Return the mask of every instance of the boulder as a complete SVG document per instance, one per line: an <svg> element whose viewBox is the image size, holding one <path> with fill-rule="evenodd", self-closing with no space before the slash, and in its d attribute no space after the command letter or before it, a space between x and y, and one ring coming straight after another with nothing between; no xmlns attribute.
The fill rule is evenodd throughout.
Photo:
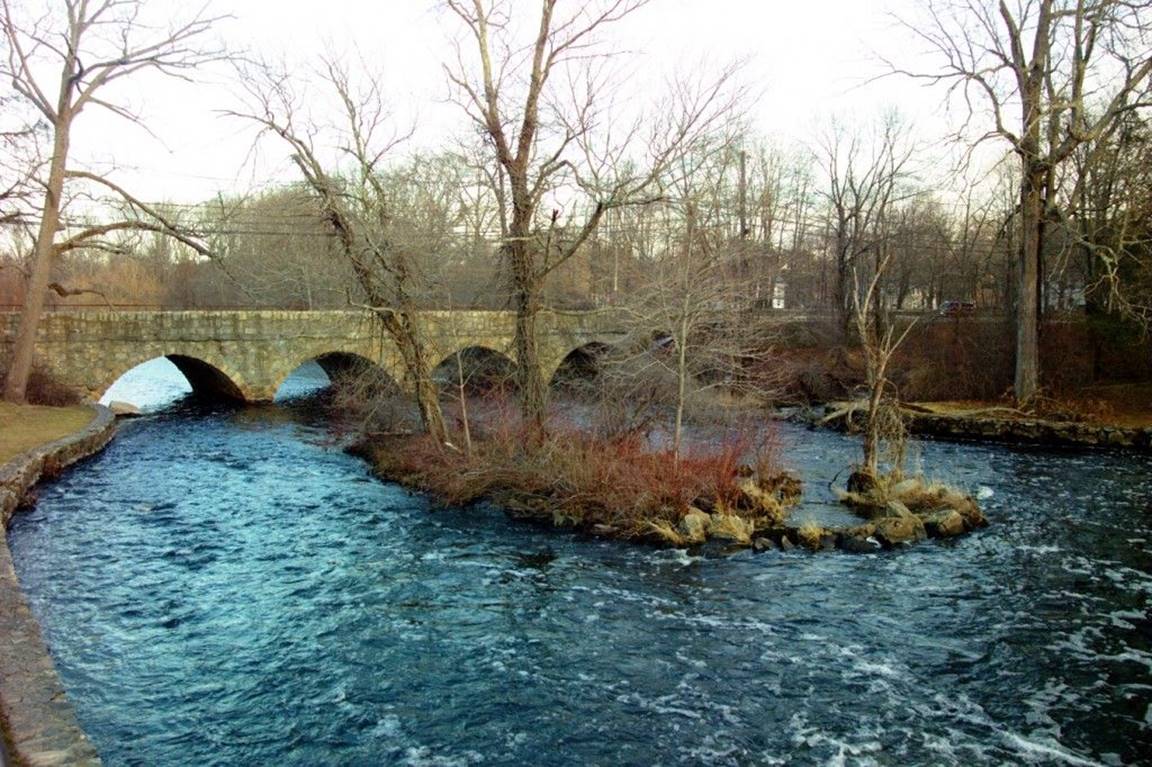
<svg viewBox="0 0 1152 767"><path fill-rule="evenodd" d="M108 408L116 417L131 417L140 416L142 412L139 407L131 403L120 401L113 401L108 404Z"/></svg>
<svg viewBox="0 0 1152 767"><path fill-rule="evenodd" d="M762 537L758 537L753 540L752 544L753 550L759 553L775 550L776 546L774 542L769 538Z"/></svg>
<svg viewBox="0 0 1152 767"><path fill-rule="evenodd" d="M781 550L786 552L791 551L795 549L795 544L787 537L781 537L779 545Z"/></svg>
<svg viewBox="0 0 1152 767"><path fill-rule="evenodd" d="M707 536L707 532L711 522L711 515L691 506L688 511L678 524L678 531L688 543L703 543Z"/></svg>
<svg viewBox="0 0 1152 767"><path fill-rule="evenodd" d="M853 553L873 553L881 548L881 544L877 540L857 535L843 533L837 536L836 541L837 547L846 552Z"/></svg>
<svg viewBox="0 0 1152 767"><path fill-rule="evenodd" d="M947 507L958 512L963 519L966 530L972 530L987 526L988 522L978 504L971 496L957 494L948 498Z"/></svg>
<svg viewBox="0 0 1152 767"><path fill-rule="evenodd" d="M752 535L754 531L754 523L741 517L734 515L717 513L710 515L707 533L710 537L727 540L746 545L750 544Z"/></svg>
<svg viewBox="0 0 1152 767"><path fill-rule="evenodd" d="M905 504L897 500L890 500L885 507L876 517L882 519L884 518L903 519L915 516L908 508Z"/></svg>
<svg viewBox="0 0 1152 767"><path fill-rule="evenodd" d="M898 544L923 540L927 535L923 521L918 517L910 513L906 516L887 516L876 520L875 538L886 548L890 548Z"/></svg>
<svg viewBox="0 0 1152 767"><path fill-rule="evenodd" d="M925 530L928 536L934 538L943 538L956 536L964 533L965 529L964 519L959 512L953 509L942 509L923 516L923 521Z"/></svg>
<svg viewBox="0 0 1152 767"><path fill-rule="evenodd" d="M871 494L878 489L878 484L877 479L871 472L861 469L856 469L850 475L847 481L847 490L851 493L855 493L865 495Z"/></svg>

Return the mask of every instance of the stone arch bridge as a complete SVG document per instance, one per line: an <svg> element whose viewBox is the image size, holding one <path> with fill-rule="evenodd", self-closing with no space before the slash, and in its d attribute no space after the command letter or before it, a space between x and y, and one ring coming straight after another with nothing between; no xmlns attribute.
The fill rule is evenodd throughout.
<svg viewBox="0 0 1152 767"><path fill-rule="evenodd" d="M404 366L394 345L367 311L206 310L202 311L50 311L43 317L38 334L36 358L60 380L95 401L125 372L144 362L164 355L185 374L194 390L255 402L271 400L282 382L302 363L315 360L328 369L353 356L372 360L402 386L405 382ZM506 311L462 310L430 310L417 313L431 352L433 365L464 349L477 347L494 351L513 360L514 313ZM540 356L544 375L548 381L571 352L595 344L611 344L626 335L620 317L609 311L542 312L538 320ZM0 359L8 358L18 315L0 312Z"/></svg>

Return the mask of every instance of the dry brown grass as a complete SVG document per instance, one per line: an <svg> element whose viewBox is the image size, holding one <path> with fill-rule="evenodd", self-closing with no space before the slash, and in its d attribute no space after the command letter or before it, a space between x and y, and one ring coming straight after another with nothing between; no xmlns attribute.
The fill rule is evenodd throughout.
<svg viewBox="0 0 1152 767"><path fill-rule="evenodd" d="M825 531L821 526L810 520L807 520L800 525L796 531L797 542L805 548L811 551L818 551L821 547L823 538Z"/></svg>
<svg viewBox="0 0 1152 767"><path fill-rule="evenodd" d="M918 516L924 517L939 511L950 509L959 513L970 530L988 524L977 502L971 495L944 483L928 481L922 478L906 478L889 475L882 475L877 478L875 487L867 492L839 492L840 500L868 519L886 515L890 502L896 501Z"/></svg>
<svg viewBox="0 0 1152 767"><path fill-rule="evenodd" d="M915 403L919 408L944 415L998 418L1013 420L1039 418L1055 421L1067 421L1126 428L1152 428L1152 384L1119 384L1087 388L1074 394L1041 399L1034 411L1026 412L1016 410L1008 400L958 400Z"/></svg>
<svg viewBox="0 0 1152 767"><path fill-rule="evenodd" d="M15 405L0 402L0 463L4 463L21 453L76 432L88 424L94 416L93 410L83 406L53 407L29 405Z"/></svg>

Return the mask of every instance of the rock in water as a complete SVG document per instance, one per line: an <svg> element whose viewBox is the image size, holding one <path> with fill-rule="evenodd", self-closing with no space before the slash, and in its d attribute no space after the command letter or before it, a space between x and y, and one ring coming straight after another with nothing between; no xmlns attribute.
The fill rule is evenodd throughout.
<svg viewBox="0 0 1152 767"><path fill-rule="evenodd" d="M140 416L142 412L139 407L131 403L120 401L113 401L108 404L108 408L116 417L133 417Z"/></svg>
<svg viewBox="0 0 1152 767"><path fill-rule="evenodd" d="M688 543L703 543L707 536L707 532L711 522L711 516L694 507L690 507L688 511L678 524L678 531Z"/></svg>
<svg viewBox="0 0 1152 767"><path fill-rule="evenodd" d="M877 479L872 473L865 470L855 469L850 475L847 481L847 490L852 493L867 495L877 490L878 486Z"/></svg>
<svg viewBox="0 0 1152 767"><path fill-rule="evenodd" d="M896 500L892 500L887 503L885 510L878 515L881 518L888 518L903 519L914 516L905 504Z"/></svg>
<svg viewBox="0 0 1152 767"><path fill-rule="evenodd" d="M898 544L923 540L927 535L924 523L914 515L910 514L905 517L884 517L876 520L876 529L875 536L885 548L890 548Z"/></svg>
<svg viewBox="0 0 1152 767"><path fill-rule="evenodd" d="M872 553L878 551L882 546L875 540L856 535L841 534L837 539L837 545L841 550L851 553Z"/></svg>
<svg viewBox="0 0 1152 767"><path fill-rule="evenodd" d="M943 538L956 536L964 533L965 529L964 519L959 512L953 509L943 509L926 515L923 519L925 530L928 536L934 538Z"/></svg>

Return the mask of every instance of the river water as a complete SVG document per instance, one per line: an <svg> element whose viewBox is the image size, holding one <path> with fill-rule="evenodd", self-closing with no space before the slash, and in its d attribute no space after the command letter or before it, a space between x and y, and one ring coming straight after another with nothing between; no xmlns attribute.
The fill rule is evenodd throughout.
<svg viewBox="0 0 1152 767"><path fill-rule="evenodd" d="M581 538L509 522L494 508L435 509L423 498L379 481L291 407L217 409L182 405L127 424L107 451L41 488L37 507L16 517L9 537L18 571L80 720L108 765L831 764L1135 764L1152 762L1152 553L1152 460L1136 455L935 443L917 446L924 465L980 493L993 526L970 537L873 555L781 553L696 556ZM856 456L857 444L841 435L780 426L784 459L806 476L814 514L828 497L827 482Z"/></svg>

